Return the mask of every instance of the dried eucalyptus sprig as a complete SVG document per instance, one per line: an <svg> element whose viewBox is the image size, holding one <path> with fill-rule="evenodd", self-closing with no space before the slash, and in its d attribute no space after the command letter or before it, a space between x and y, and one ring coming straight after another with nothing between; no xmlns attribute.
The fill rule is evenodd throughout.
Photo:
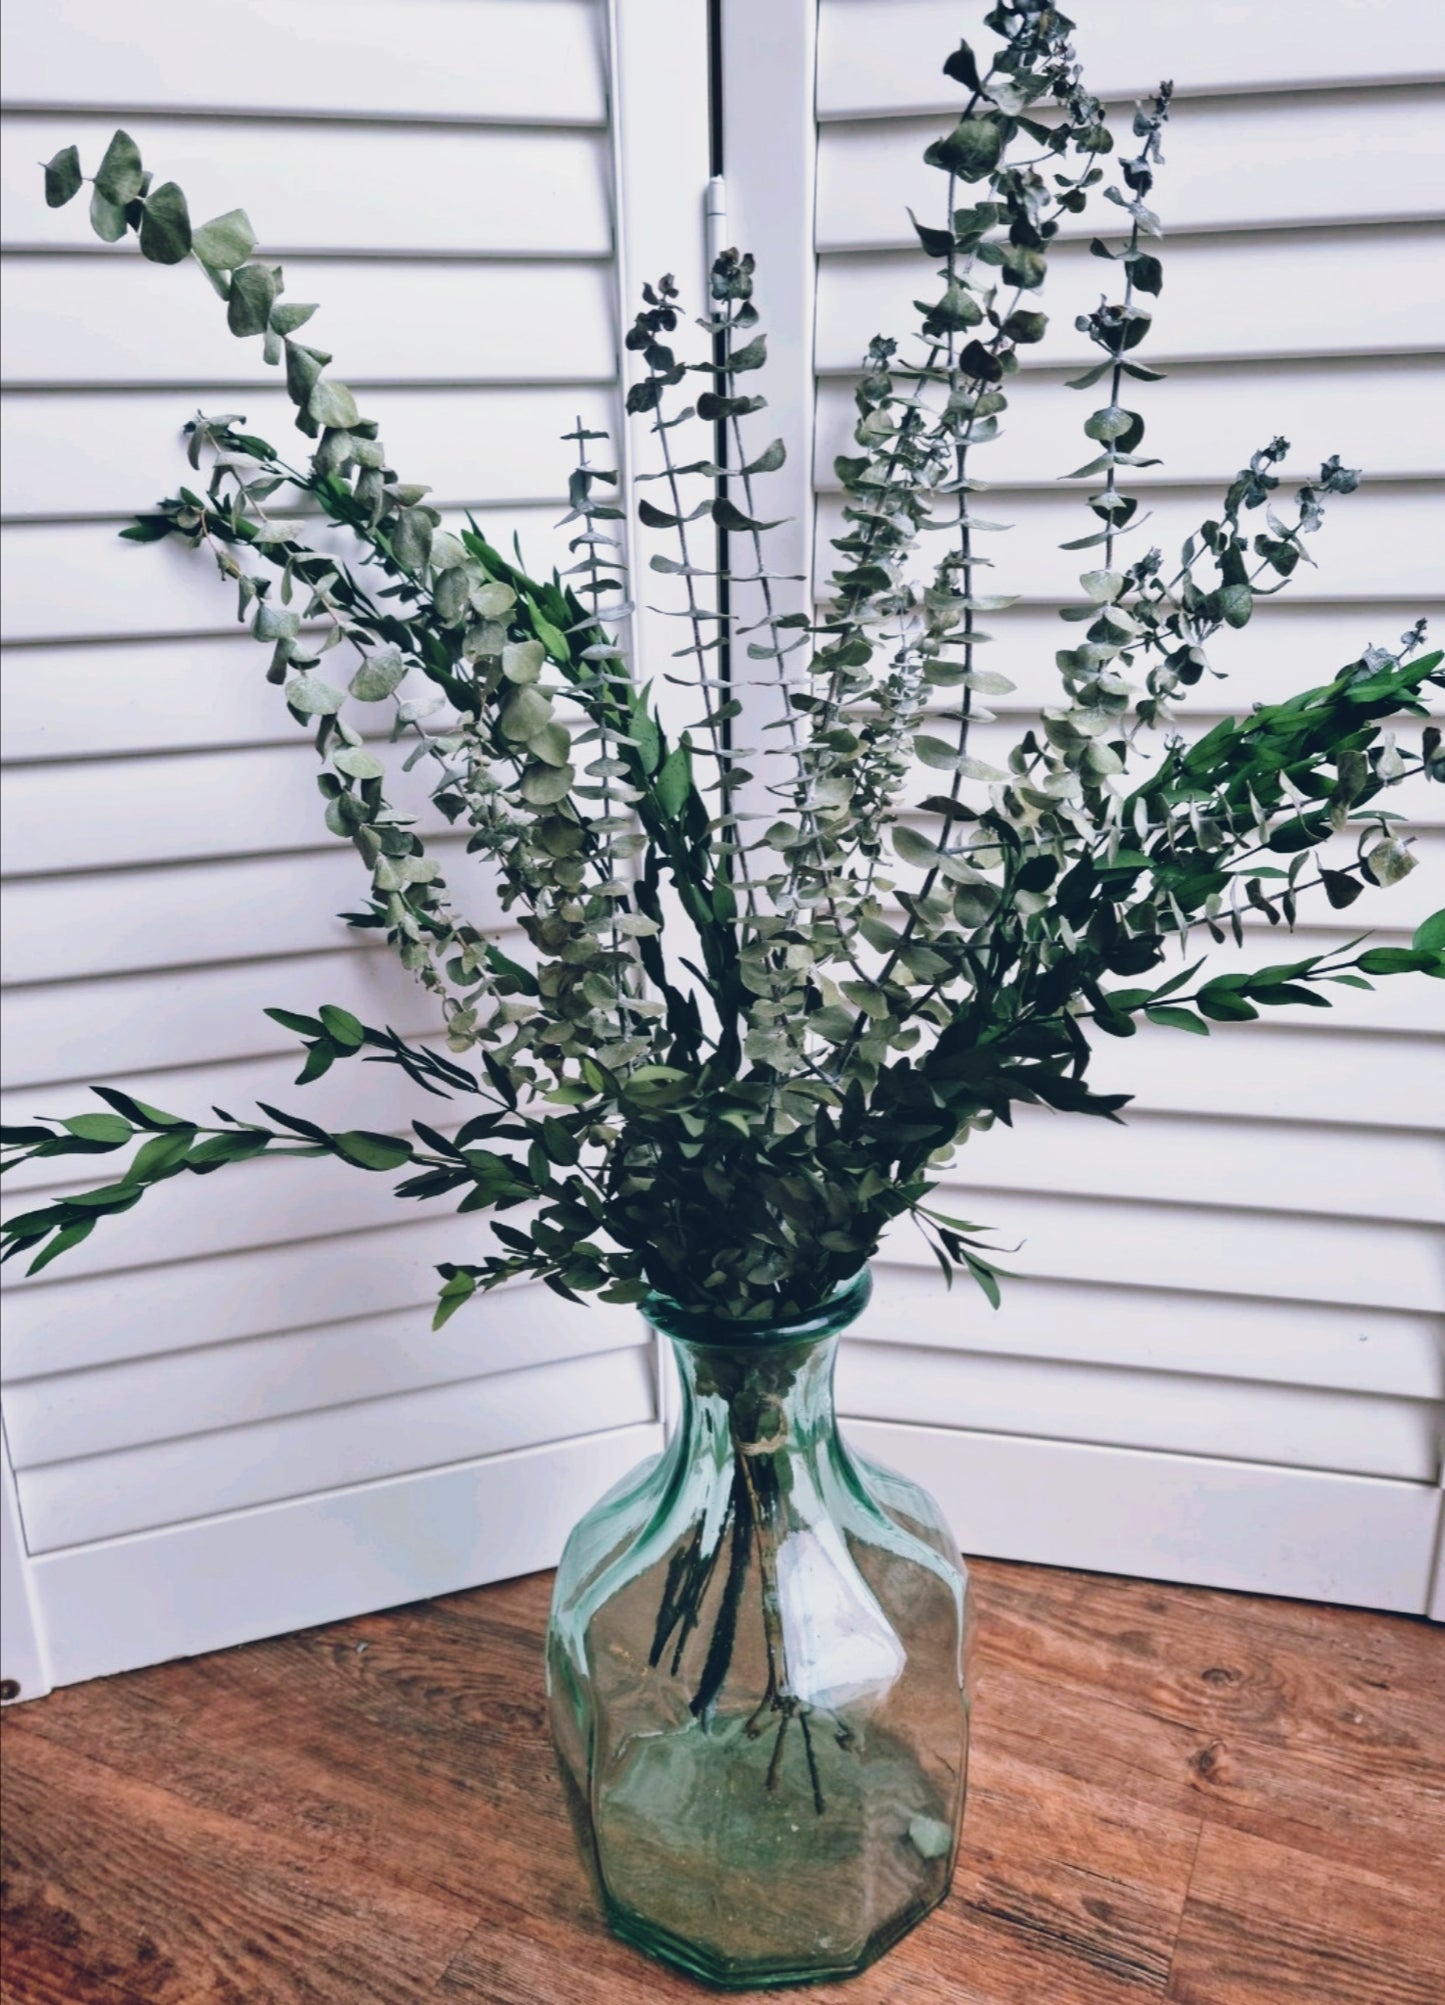
<svg viewBox="0 0 1445 2005"><path fill-rule="evenodd" d="M657 1289L688 1308L747 1322L806 1315L874 1252L890 1221L911 1214L948 1273L965 1268L996 1302L998 1279L980 1228L938 1211L931 1197L959 1142L1028 1103L1116 1120L1128 1097L1090 1087L1091 1039L1152 1025L1196 1032L1397 973L1445 974L1445 912L1426 920L1409 948L1350 946L1203 980L1190 936L1243 942L1248 912L1287 930L1314 895L1338 908L1413 868L1410 840L1382 798L1407 778L1445 779L1427 697L1445 678L1418 625L1389 650L1370 645L1318 689L1220 721L1190 744L1173 720L1214 664L1207 650L1297 572L1329 496L1349 494L1359 476L1332 459L1277 513L1279 439L1256 451L1170 567L1155 548L1124 562L1125 540L1148 520L1126 482L1144 460L1145 417L1123 401L1158 375L1137 359L1164 276L1152 198L1172 91L1140 105L1114 183L1103 165L1115 142L1077 63L1067 17L1036 0L1000 1L987 19L1002 45L986 67L962 44L944 66L963 94L958 121L925 154L939 176L940 214L914 226L939 282L917 305L916 349L880 335L864 359L830 603L817 623L777 613L756 486L783 462L782 442L752 437L766 352L749 256L732 250L715 261L694 344L672 279L648 286L625 347L642 364L626 405L650 430L640 522L677 539L651 566L679 580L678 649L650 672L691 692L689 722L668 734L627 650L635 593L618 479L579 420L568 573L534 580L468 520L451 525L398 472L326 353L296 340L314 308L293 305L240 210L192 231L180 189L152 186L132 141L117 133L93 181L92 223L158 263L200 262L233 328L283 369L311 459L294 467L235 416L195 419L190 462L203 475L125 533L207 546L230 581L293 718L315 733L326 826L359 850L371 895L352 923L377 928L442 1004L445 1052L326 1007L270 1013L303 1040L302 1084L348 1058L400 1066L421 1092L462 1106L404 1137L321 1127L275 1108L203 1125L98 1088L107 1110L7 1131L13 1164L139 1148L110 1185L61 1195L8 1221L5 1242L40 1268L159 1181L276 1154L324 1154L371 1172L410 1166L397 1194L492 1214L497 1253L444 1266L439 1321L475 1292L519 1275L619 1302ZM971 733L1010 682L985 664L986 622L1013 602L992 590L980 465L1047 323L1039 301L1060 227L1100 192L1128 218L1122 242L1092 242L1124 286L1078 322L1102 357L1073 387L1108 386L1083 428L1098 452L1078 470L1096 526L1065 547L1099 553L1062 617L1083 632L1056 655L1060 692L997 768L977 758ZM413 816L386 790L385 745L345 715L348 696L385 714L435 813L492 873L504 913L529 944L520 960L461 911ZM45 169L52 206L80 192L80 162L69 147ZM1424 720L1417 752L1395 741L1408 719Z"/></svg>

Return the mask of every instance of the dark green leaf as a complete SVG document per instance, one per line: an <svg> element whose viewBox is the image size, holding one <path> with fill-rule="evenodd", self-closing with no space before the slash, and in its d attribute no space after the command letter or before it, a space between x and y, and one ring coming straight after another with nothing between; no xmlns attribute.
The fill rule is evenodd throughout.
<svg viewBox="0 0 1445 2005"><path fill-rule="evenodd" d="M993 117L984 115L962 119L950 135L932 143L925 151L924 158L927 163L969 182L984 180L999 162L1004 148L1004 132L1001 123Z"/></svg>
<svg viewBox="0 0 1445 2005"><path fill-rule="evenodd" d="M390 1170L411 1159L414 1153L411 1143L402 1139L367 1131L352 1130L339 1132L332 1139L336 1150L344 1159L358 1167L374 1171Z"/></svg>
<svg viewBox="0 0 1445 2005"><path fill-rule="evenodd" d="M1210 1027L1200 1017L1184 1007L1165 1004L1148 1006L1144 1012L1147 1019L1157 1025L1208 1035Z"/></svg>
<svg viewBox="0 0 1445 2005"><path fill-rule="evenodd" d="M257 263L248 263L233 271L227 295L228 304L227 323L232 334L243 337L264 333L268 325L271 309L277 294L277 280L271 267Z"/></svg>
<svg viewBox="0 0 1445 2005"><path fill-rule="evenodd" d="M1370 949L1358 956L1356 965L1367 975L1384 975L1413 972L1433 972L1441 966L1441 950L1409 948L1378 948Z"/></svg>
<svg viewBox="0 0 1445 2005"><path fill-rule="evenodd" d="M140 153L133 139L123 130L118 129L111 138L96 174L94 185L97 192L110 204L122 209L142 194L144 177Z"/></svg>
<svg viewBox="0 0 1445 2005"><path fill-rule="evenodd" d="M44 167L45 199L48 207L57 208L68 203L82 186L82 176L77 148L72 144L58 151Z"/></svg>
<svg viewBox="0 0 1445 2005"><path fill-rule="evenodd" d="M94 1218L82 1218L65 1225L28 1266L27 1275L33 1275L39 1272L59 1256L88 1237L93 1230L96 1222Z"/></svg>
<svg viewBox="0 0 1445 2005"><path fill-rule="evenodd" d="M320 1007L319 1016L331 1038L345 1050L355 1050L364 1043L366 1035L365 1028L353 1014L336 1005L325 1004Z"/></svg>
<svg viewBox="0 0 1445 2005"><path fill-rule="evenodd" d="M142 255L150 261L165 265L177 264L188 256L192 247L192 234L185 197L175 182L166 182L145 197L139 233L139 244Z"/></svg>
<svg viewBox="0 0 1445 2005"><path fill-rule="evenodd" d="M118 1114L97 1114L82 1115L64 1120L61 1125L71 1134L82 1140L118 1148L130 1141L134 1132L131 1122Z"/></svg>

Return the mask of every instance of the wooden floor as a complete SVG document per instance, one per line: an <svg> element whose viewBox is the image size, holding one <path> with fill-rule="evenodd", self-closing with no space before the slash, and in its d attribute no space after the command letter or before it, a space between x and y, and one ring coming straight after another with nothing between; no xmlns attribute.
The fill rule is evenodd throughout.
<svg viewBox="0 0 1445 2005"><path fill-rule="evenodd" d="M549 1761L538 1659L550 1578L536 1577L57 1693L5 1716L5 2005L360 2005L504 2000L505 2005L662 2005L708 1995L610 1940L594 1915ZM994 1563L975 1567L981 1616L975 1765L960 1866L950 1902L861 1980L800 1994L826 2005L1085 2005L1156 1998L1202 2005L1442 2005L1445 1975L1445 1633L1413 1620Z"/></svg>

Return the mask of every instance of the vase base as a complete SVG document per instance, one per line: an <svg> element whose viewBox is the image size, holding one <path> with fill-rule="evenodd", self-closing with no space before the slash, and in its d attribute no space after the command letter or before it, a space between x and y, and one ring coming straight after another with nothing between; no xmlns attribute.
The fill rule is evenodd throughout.
<svg viewBox="0 0 1445 2005"><path fill-rule="evenodd" d="M866 1942L837 1961L826 1961L820 1956L793 1964L775 1959L741 1961L722 1957L635 1914L604 1895L603 1908L611 1932L634 1949L724 1992L798 1987L848 1979L866 1971L941 1904L948 1891L946 1885L882 1924Z"/></svg>

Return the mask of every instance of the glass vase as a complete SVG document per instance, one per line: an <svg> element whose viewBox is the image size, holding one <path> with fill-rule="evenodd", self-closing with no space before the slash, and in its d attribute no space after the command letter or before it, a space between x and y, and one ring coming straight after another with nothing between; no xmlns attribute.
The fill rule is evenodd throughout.
<svg viewBox="0 0 1445 2005"><path fill-rule="evenodd" d="M846 1976L864 1969L946 1896L965 1795L968 1737L966 1576L953 1536L927 1493L847 1447L836 1426L832 1382L839 1333L862 1311L871 1289L866 1271L839 1289L810 1321L755 1327L689 1314L653 1295L643 1313L673 1341L683 1393L680 1423L666 1450L625 1477L575 1527L558 1568L548 1638L548 1689L553 1740L580 1844L611 1928L635 1947L723 1988L769 1987Z"/></svg>

